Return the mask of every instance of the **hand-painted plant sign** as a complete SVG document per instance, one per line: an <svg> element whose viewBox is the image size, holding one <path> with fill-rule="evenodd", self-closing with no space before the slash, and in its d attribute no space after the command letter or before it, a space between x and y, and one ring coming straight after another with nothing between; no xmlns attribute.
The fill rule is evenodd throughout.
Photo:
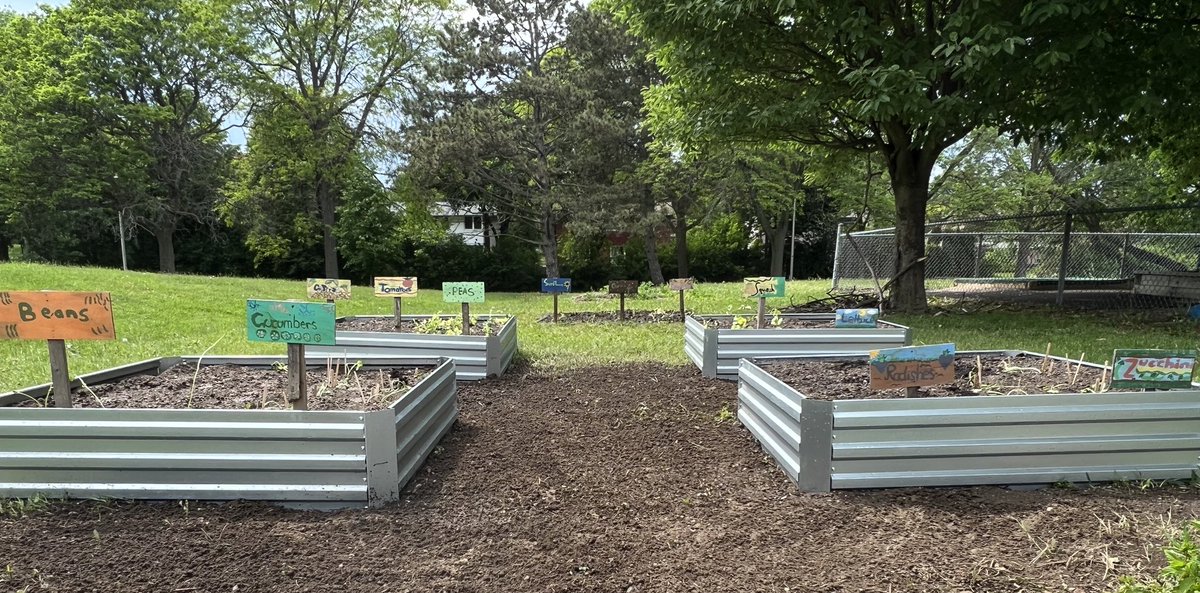
<svg viewBox="0 0 1200 593"><path fill-rule="evenodd" d="M351 282L348 280L315 278L309 278L307 281L307 294L309 299L316 300L349 300L351 297Z"/></svg>
<svg viewBox="0 0 1200 593"><path fill-rule="evenodd" d="M835 313L835 327L842 328L875 328L879 314L879 309L875 308L863 308L861 309L838 309Z"/></svg>
<svg viewBox="0 0 1200 593"><path fill-rule="evenodd" d="M248 341L275 343L329 345L335 345L335 309L333 305L292 301L274 301L248 300L246 308L247 330Z"/></svg>
<svg viewBox="0 0 1200 593"><path fill-rule="evenodd" d="M39 292L0 292L0 340L112 340L116 338L110 294L101 292L70 292L43 291Z"/></svg>
<svg viewBox="0 0 1200 593"><path fill-rule="evenodd" d="M1115 388L1154 388L1161 389L1190 388L1195 377L1195 369L1197 361L1197 350L1134 349L1118 349L1114 351L1111 386Z"/></svg>
<svg viewBox="0 0 1200 593"><path fill-rule="evenodd" d="M637 294L639 290L640 284L637 280L612 280L609 284L609 294Z"/></svg>
<svg viewBox="0 0 1200 593"><path fill-rule="evenodd" d="M485 299L485 286L483 282L448 282L442 284L444 302L453 303L482 303Z"/></svg>
<svg viewBox="0 0 1200 593"><path fill-rule="evenodd" d="M373 281L374 295L378 297L390 297L405 298L417 296L418 288L418 279L415 277L375 277Z"/></svg>
<svg viewBox="0 0 1200 593"><path fill-rule="evenodd" d="M543 278L541 281L541 292L546 293L567 293L571 292L571 278Z"/></svg>
<svg viewBox="0 0 1200 593"><path fill-rule="evenodd" d="M694 289L694 278L677 278L669 279L668 284L669 291L688 291Z"/></svg>
<svg viewBox="0 0 1200 593"><path fill-rule="evenodd" d="M781 297L785 296L785 278L781 276L776 277L761 277L745 278L743 294L747 297L758 298Z"/></svg>
<svg viewBox="0 0 1200 593"><path fill-rule="evenodd" d="M940 344L935 345L904 347L871 351L869 355L870 387L875 390L948 384L954 381L955 344Z"/></svg>

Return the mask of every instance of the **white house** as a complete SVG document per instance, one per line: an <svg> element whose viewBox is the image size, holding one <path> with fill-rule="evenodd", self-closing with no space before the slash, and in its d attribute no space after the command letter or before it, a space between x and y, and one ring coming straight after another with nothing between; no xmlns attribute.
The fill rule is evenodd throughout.
<svg viewBox="0 0 1200 593"><path fill-rule="evenodd" d="M467 245L483 246L486 240L489 246L494 247L496 244L497 230L494 219L491 221L490 228L485 232L485 218L478 206L468 206L456 207L444 202L437 202L432 209L432 213L435 218L444 222L450 232L461 236Z"/></svg>

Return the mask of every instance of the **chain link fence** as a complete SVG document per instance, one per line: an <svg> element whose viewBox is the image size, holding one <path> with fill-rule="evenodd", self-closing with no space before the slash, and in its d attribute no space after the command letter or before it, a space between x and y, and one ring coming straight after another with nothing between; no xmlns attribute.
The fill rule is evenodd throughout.
<svg viewBox="0 0 1200 593"><path fill-rule="evenodd" d="M926 289L931 298L970 299L1112 309L1185 308L1200 302L1200 233L1109 232L1092 230L1101 225L1096 217L1080 221L1080 215L1059 215L1053 218L937 223L926 228ZM843 234L839 228L833 272L833 289L874 291L897 275L894 228ZM1003 228L1015 226L1060 227L1057 231L1022 231Z"/></svg>

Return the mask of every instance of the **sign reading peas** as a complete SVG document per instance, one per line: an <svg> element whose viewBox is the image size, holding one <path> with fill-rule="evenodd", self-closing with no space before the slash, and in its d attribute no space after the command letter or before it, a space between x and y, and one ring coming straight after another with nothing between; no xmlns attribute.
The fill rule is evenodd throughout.
<svg viewBox="0 0 1200 593"><path fill-rule="evenodd" d="M443 290L443 301L449 303L482 303L485 299L485 286L483 282L447 282L442 284Z"/></svg>
<svg viewBox="0 0 1200 593"><path fill-rule="evenodd" d="M332 304L324 304L290 301L276 301L248 300L246 308L247 328L248 341L257 342L320 345L335 345L335 310Z"/></svg>

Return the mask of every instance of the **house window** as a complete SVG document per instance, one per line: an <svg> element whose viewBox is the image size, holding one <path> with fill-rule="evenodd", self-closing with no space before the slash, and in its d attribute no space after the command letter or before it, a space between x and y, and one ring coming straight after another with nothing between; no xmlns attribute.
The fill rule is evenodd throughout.
<svg viewBox="0 0 1200 593"><path fill-rule="evenodd" d="M468 230L483 230L483 216L464 216L464 228Z"/></svg>

